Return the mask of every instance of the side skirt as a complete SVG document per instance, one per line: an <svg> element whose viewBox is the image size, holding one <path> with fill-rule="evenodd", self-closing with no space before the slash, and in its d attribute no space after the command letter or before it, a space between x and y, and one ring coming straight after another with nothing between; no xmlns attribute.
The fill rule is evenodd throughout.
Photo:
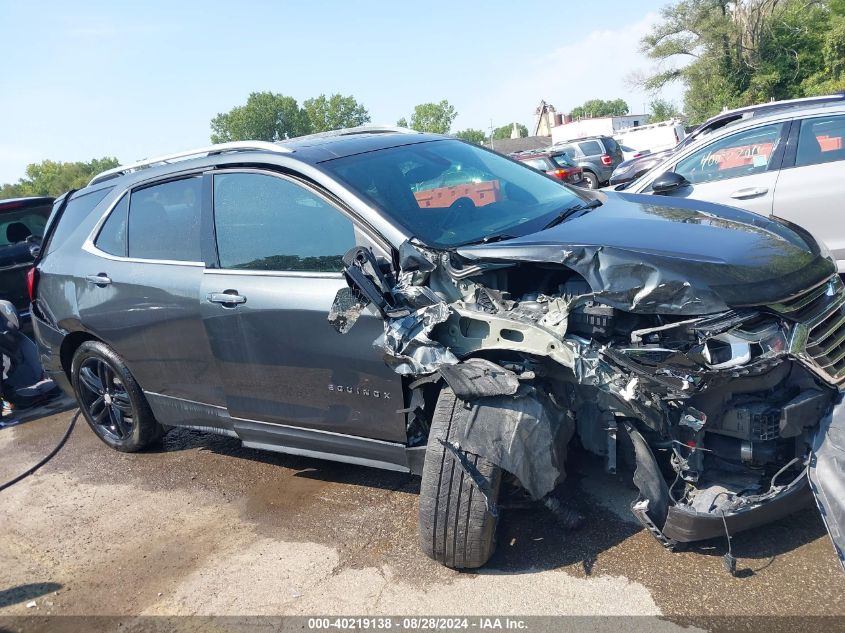
<svg viewBox="0 0 845 633"><path fill-rule="evenodd" d="M239 438L245 447L329 460L401 472L418 472L422 468L414 468L415 455L409 456L403 444L324 431L230 417L226 408L182 399L151 392L144 392L157 420L162 424L187 428Z"/></svg>
<svg viewBox="0 0 845 633"><path fill-rule="evenodd" d="M275 451L284 453L318 458L402 472L410 472L405 451L405 445L401 444L323 431L233 418L234 429L245 447Z"/></svg>

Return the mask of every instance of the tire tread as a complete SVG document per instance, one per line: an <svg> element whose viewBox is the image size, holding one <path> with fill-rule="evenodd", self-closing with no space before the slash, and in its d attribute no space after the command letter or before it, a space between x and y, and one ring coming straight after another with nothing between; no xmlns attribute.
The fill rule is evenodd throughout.
<svg viewBox="0 0 845 633"><path fill-rule="evenodd" d="M438 440L453 441L454 420L469 414L447 386L442 390L435 407L422 477L420 496L420 533L422 550L430 557L452 568L476 568L485 564L494 551L497 519L487 508L483 495L475 494L475 483ZM501 480L501 469L479 455L467 454L469 460L487 481L493 494L495 503Z"/></svg>

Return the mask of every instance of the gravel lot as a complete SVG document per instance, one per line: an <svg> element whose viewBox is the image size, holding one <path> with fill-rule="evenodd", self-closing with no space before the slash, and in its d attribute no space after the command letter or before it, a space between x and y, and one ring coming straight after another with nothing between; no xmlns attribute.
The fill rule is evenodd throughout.
<svg viewBox="0 0 845 633"><path fill-rule="evenodd" d="M668 624L696 616L809 615L845 616L845 579L817 513L812 509L733 540L742 578L732 578L723 569L724 538L678 553L667 553L631 519L626 506L636 494L623 478L603 474L600 462L579 458L563 494L573 494L589 521L578 532L562 532L543 509L504 511L497 552L488 567L475 573L457 573L428 560L418 549L416 522L418 479L411 476L242 448L236 440L185 430L172 430L159 451L126 455L107 449L81 420L64 450L36 475L0 494L0 616L62 614L92 615L411 614L574 614L663 615ZM66 411L0 430L0 480L4 481L31 465L56 445L72 413Z"/></svg>

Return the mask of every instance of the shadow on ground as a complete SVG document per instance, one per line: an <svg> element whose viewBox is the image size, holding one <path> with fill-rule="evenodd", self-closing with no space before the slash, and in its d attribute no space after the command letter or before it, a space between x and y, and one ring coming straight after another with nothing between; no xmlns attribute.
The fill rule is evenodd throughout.
<svg viewBox="0 0 845 633"><path fill-rule="evenodd" d="M4 590L0 590L0 608L24 602L30 601L41 596L57 591L62 588L62 584L51 582L45 582L43 583L32 583L20 585Z"/></svg>

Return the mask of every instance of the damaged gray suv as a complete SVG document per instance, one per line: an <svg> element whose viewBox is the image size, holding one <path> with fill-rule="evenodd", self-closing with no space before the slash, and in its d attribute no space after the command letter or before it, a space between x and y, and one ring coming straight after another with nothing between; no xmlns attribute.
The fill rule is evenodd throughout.
<svg viewBox="0 0 845 633"><path fill-rule="evenodd" d="M665 547L752 528L806 506L814 494L841 561L845 547L845 422L840 389L845 381L845 292L828 251L800 227L735 209L690 200L573 189L506 157L458 140L394 129L359 128L281 142L224 144L113 169L57 201L31 281L33 319L45 369L77 399L90 427L105 443L123 452L144 449L176 425L231 436L253 447L421 474L420 541L426 554L453 568L483 566L494 549L500 490L512 485L553 507L551 492L564 478L567 452L577 446L604 457L608 470L628 461L640 494L631 511Z"/></svg>

